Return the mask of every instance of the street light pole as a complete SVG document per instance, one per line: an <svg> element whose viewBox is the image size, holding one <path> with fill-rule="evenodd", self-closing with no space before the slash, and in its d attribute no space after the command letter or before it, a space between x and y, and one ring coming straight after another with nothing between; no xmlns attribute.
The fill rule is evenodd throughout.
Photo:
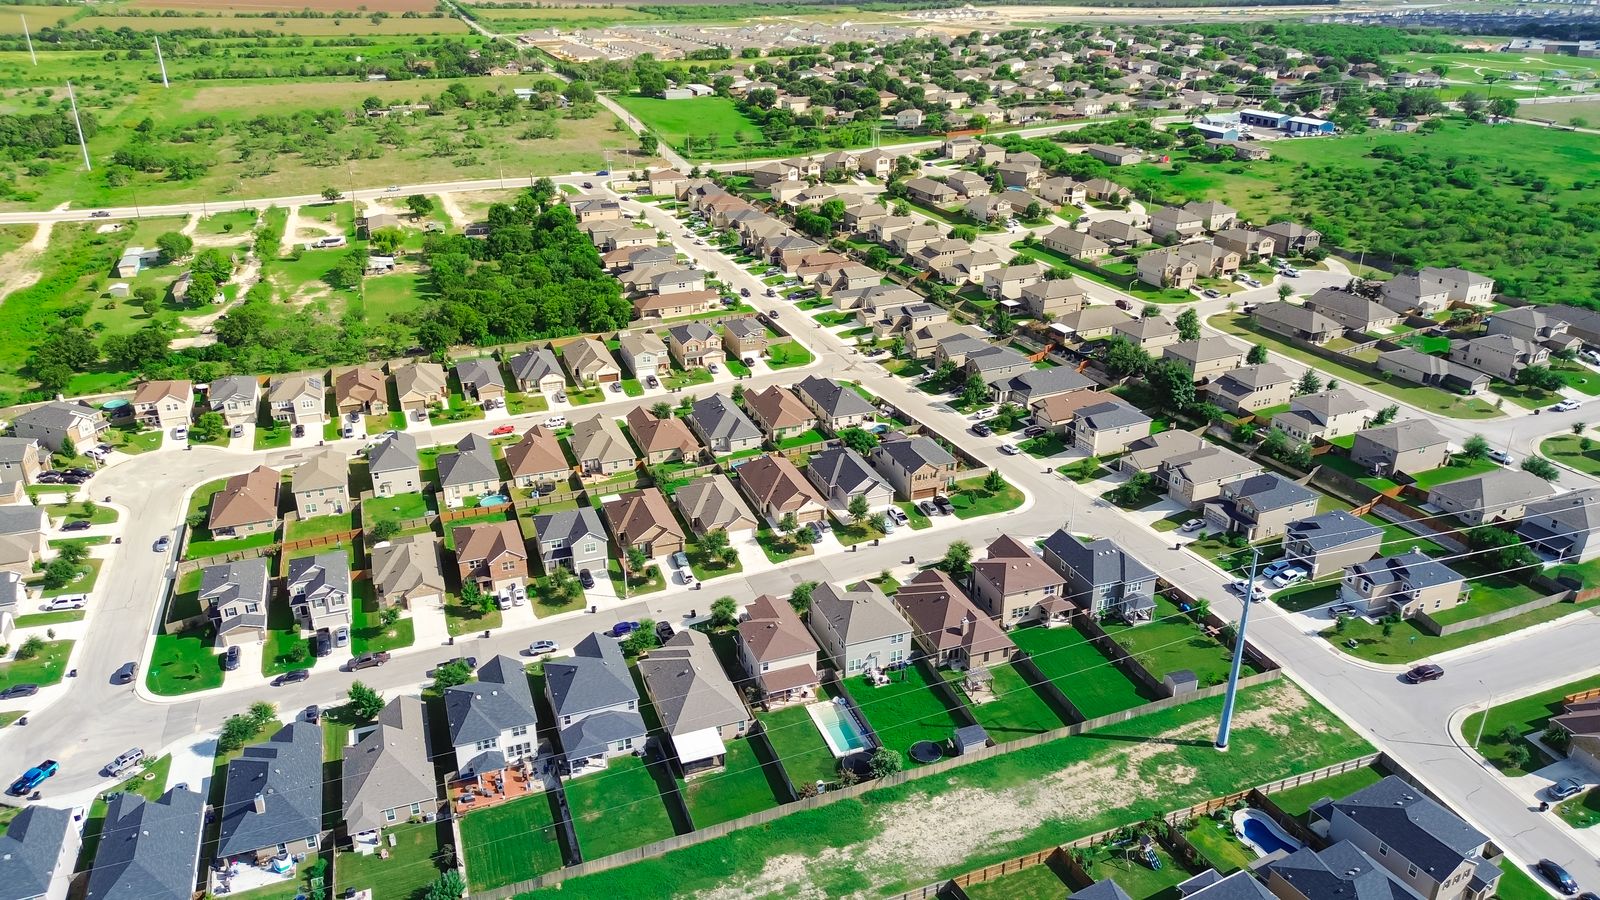
<svg viewBox="0 0 1600 900"><path fill-rule="evenodd" d="M1478 749L1485 727L1489 714L1493 707L1493 694L1492 689L1489 692L1489 701L1482 713L1476 735L1473 744L1474 751ZM1480 686L1487 687L1481 679L1479 681Z"/></svg>
<svg viewBox="0 0 1600 900"><path fill-rule="evenodd" d="M1236 698L1237 689L1246 643L1246 633L1249 611L1252 605L1259 558L1259 548L1251 547L1252 557L1249 578L1244 590L1243 607L1236 636L1236 641L1219 728L1215 744L1216 750L1227 751Z"/></svg>

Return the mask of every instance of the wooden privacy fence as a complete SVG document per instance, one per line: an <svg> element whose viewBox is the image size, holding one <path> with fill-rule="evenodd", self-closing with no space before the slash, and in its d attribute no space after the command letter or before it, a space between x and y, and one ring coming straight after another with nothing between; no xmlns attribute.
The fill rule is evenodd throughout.
<svg viewBox="0 0 1600 900"><path fill-rule="evenodd" d="M1600 697L1600 688L1593 688L1567 695L1563 698L1565 703L1572 703L1581 702Z"/></svg>

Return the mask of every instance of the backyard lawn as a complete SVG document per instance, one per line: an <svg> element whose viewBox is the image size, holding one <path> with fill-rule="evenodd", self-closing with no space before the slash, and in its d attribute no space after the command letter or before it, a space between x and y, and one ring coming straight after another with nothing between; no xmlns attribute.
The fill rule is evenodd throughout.
<svg viewBox="0 0 1600 900"><path fill-rule="evenodd" d="M999 743L1060 728L1066 723L1011 664L990 666L987 671L992 677L991 692L978 692L979 697L993 697L987 702L974 702L973 695L964 691L962 686L966 673L944 669L942 675L965 697L968 708L994 741Z"/></svg>
<svg viewBox="0 0 1600 900"><path fill-rule="evenodd" d="M1456 455L1450 464L1431 470L1413 474L1416 486L1421 489L1427 490L1442 484L1458 481L1473 476L1482 474L1500 468L1498 464L1488 459L1470 460Z"/></svg>
<svg viewBox="0 0 1600 900"><path fill-rule="evenodd" d="M430 823L396 825L385 829L385 833L393 836L394 845L386 847L389 859L382 859L375 853L366 855L352 852L338 852L334 865L335 895L341 895L347 888L372 890L374 897L408 898L418 896L438 877L440 869L430 861L439 848L439 825ZM491 856L500 845L482 848L482 859ZM520 835L514 840L501 839L502 843L515 845L523 842ZM468 819L463 819L463 832L467 827Z"/></svg>
<svg viewBox="0 0 1600 900"><path fill-rule="evenodd" d="M170 634L161 633L156 636L146 678L148 687L153 693L164 696L173 696L220 687L225 679L220 656L214 647L211 632L207 627Z"/></svg>
<svg viewBox="0 0 1600 900"><path fill-rule="evenodd" d="M1064 868L1060 875L1048 864L1039 864L992 880L967 886L964 891L970 900L1057 900L1071 893Z"/></svg>
<svg viewBox="0 0 1600 900"><path fill-rule="evenodd" d="M508 803L471 812L460 819L461 841L467 868L469 889L481 892L558 869L563 862L551 807L551 796L536 794ZM431 873L432 866L416 866Z"/></svg>
<svg viewBox="0 0 1600 900"><path fill-rule="evenodd" d="M1218 821L1210 817L1198 817L1191 820L1192 827L1183 834L1189 841L1219 873L1229 874L1246 867L1256 859L1256 855L1234 836L1231 817L1232 809L1226 809L1224 821Z"/></svg>
<svg viewBox="0 0 1600 900"><path fill-rule="evenodd" d="M629 755L611 759L606 770L567 781L565 787L575 829L584 859L591 860L672 836L675 832L663 799L657 777L640 757ZM661 779L670 784L669 777Z"/></svg>
<svg viewBox="0 0 1600 900"><path fill-rule="evenodd" d="M1341 798L1381 780L1382 774L1370 767L1363 767L1324 779L1272 793L1270 798L1286 813L1304 819L1311 805L1326 797Z"/></svg>
<svg viewBox="0 0 1600 900"><path fill-rule="evenodd" d="M1059 687L1086 718L1095 718L1139 706L1157 698L1144 696L1141 688L1118 669L1077 628L1032 626L1015 630L1010 634L1017 645L1031 654L1033 661L1043 674Z"/></svg>
<svg viewBox="0 0 1600 900"><path fill-rule="evenodd" d="M689 780L681 790L695 827L702 828L776 806L781 792L781 775L775 771L769 772L753 742L744 737L726 743L725 770Z"/></svg>
<svg viewBox="0 0 1600 900"><path fill-rule="evenodd" d="M1483 738L1477 741L1477 751L1509 776L1521 775L1525 771L1512 765L1507 756L1511 745L1501 736L1510 727L1520 735L1542 732L1549 718L1560 713L1564 696L1600 687L1600 676L1591 676L1528 696L1496 704L1487 711L1488 721L1484 722L1485 713L1481 711L1468 715L1461 727L1462 738L1470 743L1476 739L1481 725ZM1528 748L1533 754L1530 771L1541 767L1551 761L1538 747L1519 738L1517 743Z"/></svg>
<svg viewBox="0 0 1600 900"><path fill-rule="evenodd" d="M803 784L819 782L835 782L838 777L837 762L811 718L805 703L796 703L771 712L758 712L757 716L763 723L767 735L796 789ZM825 688L819 686L818 695L821 701L831 700L834 695Z"/></svg>
<svg viewBox="0 0 1600 900"><path fill-rule="evenodd" d="M881 687L872 687L862 675L849 678L848 690L884 745L905 754L912 745L924 740L942 744L952 737L958 723L925 676L921 665L910 665L888 673L891 682ZM906 769L917 765L906 755L903 760Z"/></svg>
<svg viewBox="0 0 1600 900"><path fill-rule="evenodd" d="M1152 869L1143 859L1137 839L1130 839L1123 842L1098 846L1091 851L1091 862L1084 868L1095 881L1111 878L1134 900L1179 900L1176 885L1198 873L1185 868L1158 844L1151 845L1160 861L1159 868Z"/></svg>
<svg viewBox="0 0 1600 900"><path fill-rule="evenodd" d="M1164 597L1157 595L1153 621L1135 626L1112 623L1101 623L1104 630L1138 660L1158 679L1178 670L1191 670L1197 677L1201 688L1223 683L1226 679L1231 661L1231 653L1220 643L1202 632L1198 626ZM1252 674L1256 671L1246 659L1243 674Z"/></svg>

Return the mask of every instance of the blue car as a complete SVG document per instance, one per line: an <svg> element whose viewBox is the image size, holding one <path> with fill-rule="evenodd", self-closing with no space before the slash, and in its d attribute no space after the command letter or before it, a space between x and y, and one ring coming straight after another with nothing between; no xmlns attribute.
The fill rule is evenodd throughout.
<svg viewBox="0 0 1600 900"><path fill-rule="evenodd" d="M636 621L623 621L615 624L611 630L610 636L617 638L625 637L635 631L639 628L640 623Z"/></svg>
<svg viewBox="0 0 1600 900"><path fill-rule="evenodd" d="M15 796L24 796L35 790L46 780L55 774L58 769L58 763L54 760L47 759L37 766L29 769L9 787L8 792Z"/></svg>

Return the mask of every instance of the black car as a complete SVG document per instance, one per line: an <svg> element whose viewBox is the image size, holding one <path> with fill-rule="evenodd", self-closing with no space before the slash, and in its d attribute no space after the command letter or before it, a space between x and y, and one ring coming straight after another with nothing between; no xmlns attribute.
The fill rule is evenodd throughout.
<svg viewBox="0 0 1600 900"><path fill-rule="evenodd" d="M1579 894L1576 900L1600 900L1600 894L1593 892L1584 892Z"/></svg>
<svg viewBox="0 0 1600 900"><path fill-rule="evenodd" d="M39 689L39 685L34 683L19 683L0 691L0 700L12 699L36 695Z"/></svg>
<svg viewBox="0 0 1600 900"><path fill-rule="evenodd" d="M676 632L671 623L664 621L659 621L655 627L655 632L659 640L664 643L672 638Z"/></svg>
<svg viewBox="0 0 1600 900"><path fill-rule="evenodd" d="M594 588L595 582L591 572L587 569L583 569L577 574L581 585L585 590Z"/></svg>
<svg viewBox="0 0 1600 900"><path fill-rule="evenodd" d="M224 671L234 671L238 669L241 661L241 649L237 646L229 646L223 656L222 665Z"/></svg>
<svg viewBox="0 0 1600 900"><path fill-rule="evenodd" d="M87 478L91 478L94 474L93 471L82 467L74 467L63 470L63 474Z"/></svg>
<svg viewBox="0 0 1600 900"><path fill-rule="evenodd" d="M313 704L307 706L303 712L304 717L306 721L315 724L319 722L321 714L320 706Z"/></svg>
<svg viewBox="0 0 1600 900"><path fill-rule="evenodd" d="M1578 888L1576 881L1562 866L1550 859L1541 859L1536 867L1540 873L1564 894L1577 894Z"/></svg>
<svg viewBox="0 0 1600 900"><path fill-rule="evenodd" d="M90 479L86 476L81 476L68 474L61 477L61 483L73 485L81 485L85 483Z"/></svg>
<svg viewBox="0 0 1600 900"><path fill-rule="evenodd" d="M1444 674L1443 668L1435 664L1424 664L1415 667L1404 674L1403 678L1408 682L1414 684L1437 680Z"/></svg>
<svg viewBox="0 0 1600 900"><path fill-rule="evenodd" d="M63 473L52 470L39 473L36 477L36 482L40 484L57 484L62 483Z"/></svg>
<svg viewBox="0 0 1600 900"><path fill-rule="evenodd" d="M310 676L310 671L307 669L297 669L285 673L277 677L272 683L275 686L282 686L297 683L307 680Z"/></svg>
<svg viewBox="0 0 1600 900"><path fill-rule="evenodd" d="M300 438L304 437L305 431L304 425L298 425L298 424L294 426L293 425L292 434L294 438Z"/></svg>
<svg viewBox="0 0 1600 900"><path fill-rule="evenodd" d="M61 530L65 532L70 531L79 531L86 530L92 527L92 523L87 520L74 520L66 523L61 526Z"/></svg>
<svg viewBox="0 0 1600 900"><path fill-rule="evenodd" d="M1042 435L1046 432L1046 427L1039 425L1033 425L1024 429L1023 434L1026 437L1036 437Z"/></svg>
<svg viewBox="0 0 1600 900"><path fill-rule="evenodd" d="M942 515L952 515L954 512L954 507L948 497L942 495L935 498L934 505Z"/></svg>
<svg viewBox="0 0 1600 900"><path fill-rule="evenodd" d="M983 423L979 422L972 425L970 430L975 435L981 437L988 437L993 433L990 427Z"/></svg>
<svg viewBox="0 0 1600 900"><path fill-rule="evenodd" d="M325 657L331 654L333 647L333 640L331 632L328 629L324 628L318 630L313 639L313 651L315 656L319 658Z"/></svg>
<svg viewBox="0 0 1600 900"><path fill-rule="evenodd" d="M127 662L118 668L114 673L111 679L111 683L120 685L131 683L134 679L137 669L137 662Z"/></svg>

